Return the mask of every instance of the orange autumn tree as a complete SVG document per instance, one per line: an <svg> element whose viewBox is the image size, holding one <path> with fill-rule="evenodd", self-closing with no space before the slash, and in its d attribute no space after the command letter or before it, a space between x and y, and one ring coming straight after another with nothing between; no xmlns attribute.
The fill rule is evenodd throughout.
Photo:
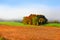
<svg viewBox="0 0 60 40"><path fill-rule="evenodd" d="M30 17L24 17L23 19L23 23L26 24L32 24L31 19Z"/></svg>

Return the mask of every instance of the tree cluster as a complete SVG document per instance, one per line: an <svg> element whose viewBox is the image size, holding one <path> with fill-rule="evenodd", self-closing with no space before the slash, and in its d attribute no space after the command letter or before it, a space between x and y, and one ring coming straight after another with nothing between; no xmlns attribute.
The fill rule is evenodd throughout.
<svg viewBox="0 0 60 40"><path fill-rule="evenodd" d="M46 24L48 20L47 19L44 15L40 15L32 14L23 18L23 23L25 24L36 25Z"/></svg>

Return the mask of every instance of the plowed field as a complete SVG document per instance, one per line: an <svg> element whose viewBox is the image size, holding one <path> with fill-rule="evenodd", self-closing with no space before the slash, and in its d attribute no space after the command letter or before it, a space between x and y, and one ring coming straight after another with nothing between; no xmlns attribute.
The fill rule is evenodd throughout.
<svg viewBox="0 0 60 40"><path fill-rule="evenodd" d="M17 27L12 26L2 25L0 25L0 36L1 36L7 39L8 40L60 40L60 28L56 27L52 27L46 26L48 27L42 26L38 27L38 25L36 28L30 27L21 27L15 26Z"/></svg>

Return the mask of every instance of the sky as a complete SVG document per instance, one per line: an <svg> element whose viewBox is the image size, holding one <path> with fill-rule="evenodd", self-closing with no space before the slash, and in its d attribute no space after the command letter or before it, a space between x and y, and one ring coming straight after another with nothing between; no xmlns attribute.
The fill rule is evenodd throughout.
<svg viewBox="0 0 60 40"><path fill-rule="evenodd" d="M0 0L0 19L10 20L13 19L17 19L15 20L19 19L23 19L24 16L27 16L31 14L40 14L45 15L45 17L49 20L59 20L60 22L60 0Z"/></svg>

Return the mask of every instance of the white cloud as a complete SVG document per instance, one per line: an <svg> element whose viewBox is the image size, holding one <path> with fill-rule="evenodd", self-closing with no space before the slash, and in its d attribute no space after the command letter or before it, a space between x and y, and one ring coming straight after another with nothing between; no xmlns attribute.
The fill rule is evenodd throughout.
<svg viewBox="0 0 60 40"><path fill-rule="evenodd" d="M8 6L4 5L5 6L0 5L0 18L9 20L10 19L21 19L25 16L27 16L31 14L31 13L36 14L42 14L46 16L49 20L56 20L54 19L59 20L60 20L60 10L59 12L60 8L60 7L54 7L56 8L52 7L50 7L43 5L38 6L40 7L34 6L27 7L23 8L25 7L12 8Z"/></svg>

